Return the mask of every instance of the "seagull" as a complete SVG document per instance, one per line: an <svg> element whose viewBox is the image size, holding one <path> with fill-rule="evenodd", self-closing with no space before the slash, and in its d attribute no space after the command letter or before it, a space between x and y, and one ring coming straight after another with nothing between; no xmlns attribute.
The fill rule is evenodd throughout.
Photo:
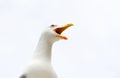
<svg viewBox="0 0 120 78"><path fill-rule="evenodd" d="M57 76L56 72L55 72L53 67L51 63L51 55L52 45L55 44L53 43L62 39L62 40L66 40L69 39L65 36L61 35L63 31L72 26L74 25L70 23L59 27L58 26L53 24L48 27L48 28L43 31L40 38L37 46L34 53L33 52L33 56L30 62L27 66L25 70L20 77L21 78L57 78Z"/></svg>

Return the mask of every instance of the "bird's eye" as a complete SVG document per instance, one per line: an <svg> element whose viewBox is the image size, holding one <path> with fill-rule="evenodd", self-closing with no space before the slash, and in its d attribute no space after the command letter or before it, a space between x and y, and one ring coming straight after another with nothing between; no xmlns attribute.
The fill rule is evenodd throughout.
<svg viewBox="0 0 120 78"><path fill-rule="evenodd" d="M51 25L50 26L50 27L54 27L58 26L53 24Z"/></svg>

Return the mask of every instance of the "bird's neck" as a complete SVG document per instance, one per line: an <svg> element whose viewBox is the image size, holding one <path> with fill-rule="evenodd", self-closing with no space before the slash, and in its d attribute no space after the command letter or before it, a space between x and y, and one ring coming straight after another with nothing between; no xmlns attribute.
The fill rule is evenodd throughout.
<svg viewBox="0 0 120 78"><path fill-rule="evenodd" d="M38 60L45 62L51 62L51 52L53 43L50 43L45 37L41 37L36 48L35 53L34 51L34 56L33 57Z"/></svg>

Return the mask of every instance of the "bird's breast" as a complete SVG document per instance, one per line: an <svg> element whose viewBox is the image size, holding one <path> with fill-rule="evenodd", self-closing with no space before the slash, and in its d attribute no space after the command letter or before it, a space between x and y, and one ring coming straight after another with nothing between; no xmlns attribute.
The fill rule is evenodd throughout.
<svg viewBox="0 0 120 78"><path fill-rule="evenodd" d="M28 77L26 78L57 78L57 76L51 65L52 64L40 62L34 62L29 65L28 66L28 67L26 72Z"/></svg>

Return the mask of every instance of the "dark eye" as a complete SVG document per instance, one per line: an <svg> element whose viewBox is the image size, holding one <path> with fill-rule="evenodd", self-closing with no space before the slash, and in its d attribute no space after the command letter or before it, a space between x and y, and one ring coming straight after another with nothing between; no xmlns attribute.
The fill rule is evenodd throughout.
<svg viewBox="0 0 120 78"><path fill-rule="evenodd" d="M50 26L50 27L54 27L58 26L53 24L51 25Z"/></svg>

